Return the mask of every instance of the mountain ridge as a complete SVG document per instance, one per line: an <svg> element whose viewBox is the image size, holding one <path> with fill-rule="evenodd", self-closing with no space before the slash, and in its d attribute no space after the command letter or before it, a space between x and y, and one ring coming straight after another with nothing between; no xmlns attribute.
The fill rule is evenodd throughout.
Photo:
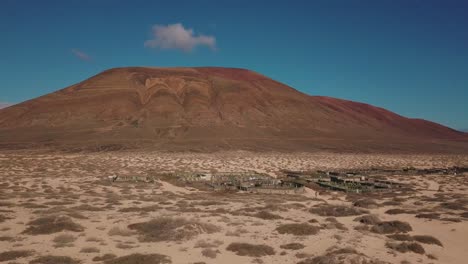
<svg viewBox="0 0 468 264"><path fill-rule="evenodd" d="M34 147L43 146L65 148L104 149L108 146L169 151L207 151L243 149L257 151L366 151L391 152L395 151L426 152L466 152L468 148L466 134L427 120L407 118L379 107L363 103L323 96L311 96L253 71L237 68L205 67L181 67L169 68L147 67L121 67L107 70L78 83L52 93L0 110L0 148Z"/></svg>

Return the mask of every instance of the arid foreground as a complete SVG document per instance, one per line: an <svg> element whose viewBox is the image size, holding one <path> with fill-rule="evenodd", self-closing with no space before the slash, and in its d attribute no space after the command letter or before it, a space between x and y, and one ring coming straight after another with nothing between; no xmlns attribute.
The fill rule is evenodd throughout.
<svg viewBox="0 0 468 264"><path fill-rule="evenodd" d="M108 176L156 176L163 172L186 171L254 171L279 176L281 170L349 170L371 168L425 168L459 166L468 166L468 156L313 154L287 154L235 152L211 154L182 154L115 152L87 154L45 154L13 152L0 154L0 263L103 263L108 264L155 263L383 263L466 263L468 256L466 241L468 234L468 174L391 175L388 179L405 185L404 189L363 194L349 194L317 188L306 188L303 194L258 194L243 192L210 191L163 177L152 183L138 182L111 182Z"/></svg>

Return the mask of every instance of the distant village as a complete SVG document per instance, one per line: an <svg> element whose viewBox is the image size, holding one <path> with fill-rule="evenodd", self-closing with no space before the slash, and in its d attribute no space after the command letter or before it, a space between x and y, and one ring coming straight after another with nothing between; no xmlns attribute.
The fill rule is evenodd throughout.
<svg viewBox="0 0 468 264"><path fill-rule="evenodd" d="M425 169L405 168L397 170L392 170L376 169L357 171L291 171L285 170L280 172L280 176L276 178L269 175L253 171L247 172L176 172L163 175L186 185L195 184L202 185L213 191L237 191L259 193L298 194L303 193L306 187L313 189L321 188L336 191L351 193L361 193L387 191L401 188L402 184L396 182L385 180L385 176L401 174L448 174L455 175L468 172L468 168L454 167L450 168L441 168ZM153 182L161 177L155 176L115 176L109 176L110 182Z"/></svg>

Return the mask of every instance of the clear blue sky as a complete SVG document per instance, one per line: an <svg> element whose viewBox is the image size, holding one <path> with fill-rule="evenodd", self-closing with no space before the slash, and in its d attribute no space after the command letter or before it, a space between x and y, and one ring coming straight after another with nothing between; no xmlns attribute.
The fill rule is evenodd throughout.
<svg viewBox="0 0 468 264"><path fill-rule="evenodd" d="M393 0L253 1L203 1L77 0L73 1L0 0L0 78L0 102L21 102L71 85L108 68L126 66L219 66L249 68L312 95L324 95L364 102L383 107L406 116L428 119L459 129L468 127L468 1ZM185 29L194 29L194 49L162 49L160 45L145 45L145 41L156 38L151 31L154 25L170 25L181 23ZM197 42L199 34L213 38L209 45Z"/></svg>

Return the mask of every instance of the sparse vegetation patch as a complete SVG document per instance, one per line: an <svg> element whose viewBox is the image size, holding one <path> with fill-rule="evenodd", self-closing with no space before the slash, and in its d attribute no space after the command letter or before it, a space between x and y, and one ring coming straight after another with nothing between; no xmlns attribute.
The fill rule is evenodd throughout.
<svg viewBox="0 0 468 264"><path fill-rule="evenodd" d="M302 223L298 224L292 223L294 224L285 224L281 225L275 229L281 234L290 234L298 236L313 235L317 234L319 232L320 228L306 223Z"/></svg>
<svg viewBox="0 0 468 264"><path fill-rule="evenodd" d="M241 256L260 257L270 255L274 255L275 253L274 249L272 247L265 245L261 245L245 243L241 243L235 242L236 243L231 243L226 249L226 250L234 252L238 255Z"/></svg>
<svg viewBox="0 0 468 264"><path fill-rule="evenodd" d="M382 222L378 223L371 228L371 231L375 233L383 234L400 233L406 233L412 231L412 228L409 223L400 221L384 221L386 222Z"/></svg>
<svg viewBox="0 0 468 264"><path fill-rule="evenodd" d="M81 263L81 261L67 256L55 256L50 255L46 256L42 256L35 259L29 262L31 264L77 264Z"/></svg>
<svg viewBox="0 0 468 264"><path fill-rule="evenodd" d="M59 232L64 231L81 232L85 229L80 225L72 221L69 217L65 216L55 216L51 216L41 217L28 223L29 227L23 233L35 235L56 233Z"/></svg>
<svg viewBox="0 0 468 264"><path fill-rule="evenodd" d="M159 254L140 254L136 253L134 254L128 255L116 258L112 258L104 261L105 264L168 264L172 263L171 259L168 256Z"/></svg>
<svg viewBox="0 0 468 264"><path fill-rule="evenodd" d="M0 253L0 262L14 260L20 258L28 257L32 255L33 255L34 251L26 250L13 250L11 251L7 251Z"/></svg>
<svg viewBox="0 0 468 264"><path fill-rule="evenodd" d="M349 216L360 215L368 213L368 211L366 210L354 207L341 205L322 204L313 207L308 211L311 213L316 214L322 216L327 216L340 217Z"/></svg>
<svg viewBox="0 0 468 264"><path fill-rule="evenodd" d="M202 223L195 220L189 220L182 218L162 217L157 218L147 222L132 224L128 226L129 229L137 231L140 235L140 241L145 242L172 241L176 241L190 239L200 234L205 233L211 234L220 231L218 227L212 224Z"/></svg>

